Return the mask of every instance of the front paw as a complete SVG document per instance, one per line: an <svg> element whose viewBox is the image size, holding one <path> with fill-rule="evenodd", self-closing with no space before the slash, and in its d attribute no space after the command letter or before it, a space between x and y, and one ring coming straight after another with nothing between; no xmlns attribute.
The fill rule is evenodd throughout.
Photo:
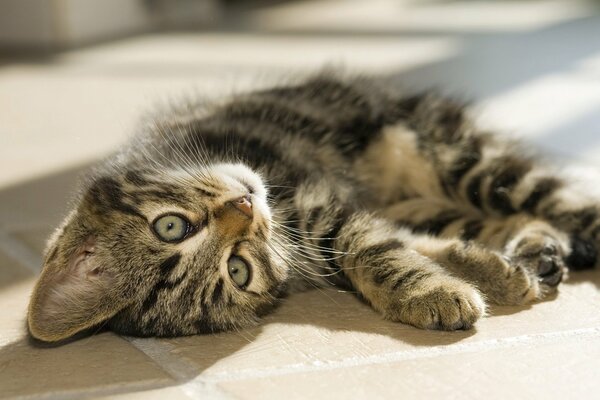
<svg viewBox="0 0 600 400"><path fill-rule="evenodd" d="M449 330L470 329L475 322L485 314L486 305L481 295L473 286L453 278L448 278L447 280L433 284L429 287L416 293L396 304L386 314L386 318L405 323L424 329Z"/></svg>

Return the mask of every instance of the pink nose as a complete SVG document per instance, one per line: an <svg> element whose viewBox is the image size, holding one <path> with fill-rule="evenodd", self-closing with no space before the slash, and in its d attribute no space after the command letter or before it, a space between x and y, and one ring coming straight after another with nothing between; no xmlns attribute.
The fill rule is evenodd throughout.
<svg viewBox="0 0 600 400"><path fill-rule="evenodd" d="M251 201L250 196L247 195L235 200L234 200L230 202L235 208L250 218L254 217L253 216L252 204Z"/></svg>

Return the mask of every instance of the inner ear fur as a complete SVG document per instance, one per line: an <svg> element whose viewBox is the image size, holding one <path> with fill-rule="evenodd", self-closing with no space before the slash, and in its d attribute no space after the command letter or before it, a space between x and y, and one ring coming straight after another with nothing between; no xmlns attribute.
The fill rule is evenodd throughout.
<svg viewBox="0 0 600 400"><path fill-rule="evenodd" d="M29 306L28 321L29 331L33 337L43 341L51 342L63 340L82 330L95 326L110 318L128 304L119 290L118 277L103 264L96 251L96 237L92 235L84 236L81 240L74 239L67 232L55 237L48 250L43 271L33 291Z"/></svg>

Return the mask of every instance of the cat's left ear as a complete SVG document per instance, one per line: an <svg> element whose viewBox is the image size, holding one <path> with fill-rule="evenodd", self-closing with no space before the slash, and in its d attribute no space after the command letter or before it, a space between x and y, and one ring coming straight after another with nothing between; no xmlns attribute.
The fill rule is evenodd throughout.
<svg viewBox="0 0 600 400"><path fill-rule="evenodd" d="M119 289L117 278L111 270L102 265L100 259L96 254L96 237L88 236L81 239L69 238L70 234L62 234L51 244L46 257L44 268L31 297L28 316L29 330L32 336L42 341L53 342L68 338L80 331L97 325L110 318L127 305L127 301Z"/></svg>

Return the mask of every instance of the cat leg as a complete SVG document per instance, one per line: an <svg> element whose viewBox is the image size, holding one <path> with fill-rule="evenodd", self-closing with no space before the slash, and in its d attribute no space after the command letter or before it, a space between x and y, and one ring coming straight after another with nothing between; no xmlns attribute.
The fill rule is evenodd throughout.
<svg viewBox="0 0 600 400"><path fill-rule="evenodd" d="M345 219L330 242L333 249L344 255L328 261L327 269L332 278L346 280L346 285L357 291L358 295L389 320L410 324L420 328L449 330L468 329L485 313L485 303L478 289L464 280L450 274L443 266L417 250L413 245L414 236L408 229L399 229L384 219L378 218L369 213L358 212Z"/></svg>
<svg viewBox="0 0 600 400"><path fill-rule="evenodd" d="M504 297L496 295L489 297L497 304L517 304L524 300L539 298L553 289L561 282L566 272L564 256L570 252L568 237L546 222L523 214L518 214L503 218L497 217L488 217L475 210L461 210L454 204L440 199L410 199L398 203L382 211L383 216L418 233L423 233L448 239L462 239L455 242L438 242L429 247L441 252L440 256L434 256L435 260L448 264L448 257L442 254L446 251L453 252L453 260L472 260L464 263L466 270L460 275L477 284L487 294L497 291L507 291ZM531 292L524 298L519 297L524 289L520 282L524 279L523 274L527 274L532 286ZM479 246L464 246L461 241L475 241ZM508 276L515 280L514 284L502 281L502 276ZM520 273L506 272L514 269L520 269ZM429 240L425 238L420 241L427 244ZM428 256L432 257L433 253L427 252ZM468 266L478 264L478 268ZM428 250L428 246L419 250ZM459 257L461 251L466 253Z"/></svg>
<svg viewBox="0 0 600 400"><path fill-rule="evenodd" d="M414 239L413 248L444 266L454 275L476 286L484 295L489 302L499 305L516 305L525 304L541 298L555 287L560 282L561 274L552 273L553 279L549 280L534 270L530 264L529 255L523 259L517 258L509 258L473 242L464 242L457 239L446 239L421 236Z"/></svg>
<svg viewBox="0 0 600 400"><path fill-rule="evenodd" d="M570 252L566 256L567 264L574 269L594 267L598 260L597 251L600 240L600 199L595 199L581 191L578 186L534 164L522 160L518 161L509 156L489 160L466 178L462 185L465 194L473 205L479 205L480 209L492 216L510 218L516 215L527 215L533 219L542 220L568 235Z"/></svg>
<svg viewBox="0 0 600 400"><path fill-rule="evenodd" d="M524 146L477 129L466 115L463 104L431 96L425 96L410 109L408 124L415 131L416 144L421 156L430 161L448 199L478 210L490 216L504 217L522 213L544 220L570 235L572 252L566 260L571 268L578 269L594 266L597 262L597 249L600 244L600 199L589 195L590 188L597 186L592 181L582 191L580 182L563 177L557 171L534 157L529 157Z"/></svg>

